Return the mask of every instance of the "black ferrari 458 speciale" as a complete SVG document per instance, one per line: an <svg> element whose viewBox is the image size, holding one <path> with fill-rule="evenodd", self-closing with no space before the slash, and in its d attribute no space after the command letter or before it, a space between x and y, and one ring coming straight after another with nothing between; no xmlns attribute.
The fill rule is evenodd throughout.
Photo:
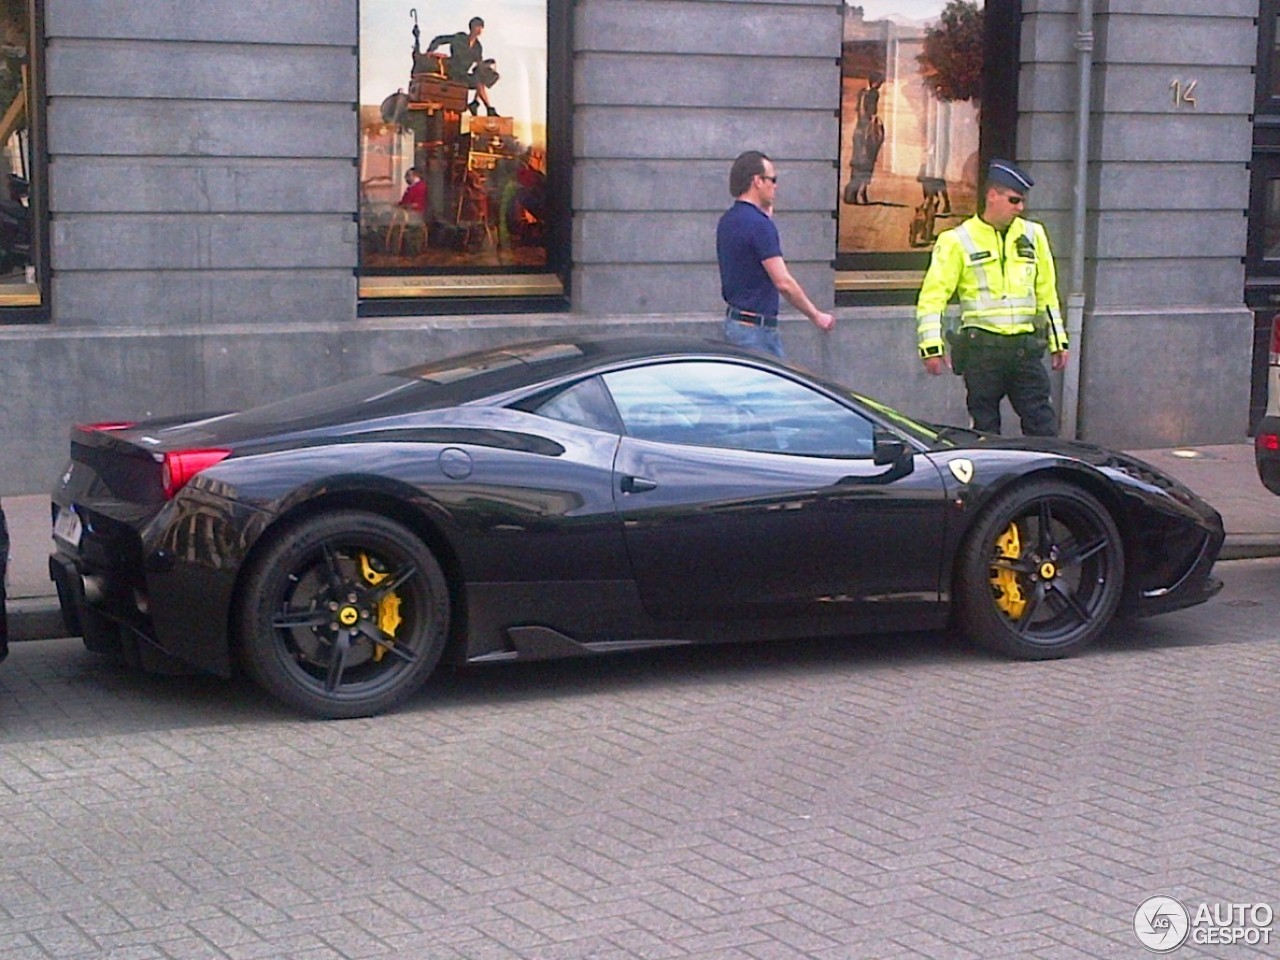
<svg viewBox="0 0 1280 960"><path fill-rule="evenodd" d="M956 627L973 642L1017 658L1051 658L1073 653L1093 641L1116 615L1145 616L1203 602L1221 586L1210 574L1224 537L1220 515L1186 487L1142 461L1084 443L996 436L927 424L789 365L715 342L671 339L575 339L515 345L369 376L243 412L73 427L70 460L54 488L51 568L68 628L90 648L156 670L246 671L267 691L305 713L333 719L384 712L417 690L441 660L467 663L584 655L665 645Z"/></svg>

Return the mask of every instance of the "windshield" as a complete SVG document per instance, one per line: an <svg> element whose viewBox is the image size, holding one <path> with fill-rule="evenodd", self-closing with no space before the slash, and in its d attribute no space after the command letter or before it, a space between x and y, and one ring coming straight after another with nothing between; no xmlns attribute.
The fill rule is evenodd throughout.
<svg viewBox="0 0 1280 960"><path fill-rule="evenodd" d="M899 430L927 447L950 446L954 445L946 436L946 428L916 420L893 408L860 394L851 391L847 394Z"/></svg>

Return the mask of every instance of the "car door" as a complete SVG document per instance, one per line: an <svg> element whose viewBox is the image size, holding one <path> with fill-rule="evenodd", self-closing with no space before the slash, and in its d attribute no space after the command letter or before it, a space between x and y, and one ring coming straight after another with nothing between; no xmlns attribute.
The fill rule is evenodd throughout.
<svg viewBox="0 0 1280 960"><path fill-rule="evenodd" d="M875 423L851 404L781 372L734 361L666 361L611 372L602 376L625 426L615 463L615 495L632 568L648 614L661 619L719 619L880 614L938 602L946 506L942 478L928 458L918 453L896 465L878 465L873 458Z"/></svg>

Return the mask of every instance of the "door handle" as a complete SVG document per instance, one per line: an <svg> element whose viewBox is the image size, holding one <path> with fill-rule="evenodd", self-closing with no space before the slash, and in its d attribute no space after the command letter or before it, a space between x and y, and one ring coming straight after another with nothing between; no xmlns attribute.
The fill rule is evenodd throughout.
<svg viewBox="0 0 1280 960"><path fill-rule="evenodd" d="M645 478L628 475L622 478L621 485L622 492L627 494L651 491L657 488L658 484L654 481Z"/></svg>

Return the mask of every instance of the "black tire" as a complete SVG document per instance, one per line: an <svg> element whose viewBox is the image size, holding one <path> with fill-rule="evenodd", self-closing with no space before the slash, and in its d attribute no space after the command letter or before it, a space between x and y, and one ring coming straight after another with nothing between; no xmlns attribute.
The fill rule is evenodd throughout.
<svg viewBox="0 0 1280 960"><path fill-rule="evenodd" d="M283 533L256 561L246 583L238 613L243 661L247 671L264 690L302 712L325 719L363 717L386 711L419 689L439 661L449 630L450 606L445 576L431 552L413 532L384 516L356 511L341 511L316 516Z"/></svg>
<svg viewBox="0 0 1280 960"><path fill-rule="evenodd" d="M959 627L971 642L1005 655L1034 660L1058 658L1075 653L1094 641L1112 620L1121 598L1124 578L1124 550L1120 534L1108 510L1089 492L1070 484L1049 479L1025 483L997 497L977 519L959 555L956 582Z"/></svg>

